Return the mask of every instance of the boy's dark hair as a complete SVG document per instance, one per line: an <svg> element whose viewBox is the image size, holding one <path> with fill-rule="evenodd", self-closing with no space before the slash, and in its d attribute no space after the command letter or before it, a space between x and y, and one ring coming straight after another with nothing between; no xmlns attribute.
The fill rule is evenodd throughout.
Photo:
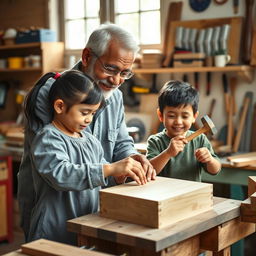
<svg viewBox="0 0 256 256"><path fill-rule="evenodd" d="M35 110L37 98L40 88L45 85L46 81L51 78L55 80L52 85L50 89L48 98L49 102L49 111L52 118L54 114L53 104L56 99L62 99L65 103L67 107L67 112L74 104L96 104L101 103L101 108L104 104L104 97L102 92L100 88L94 83L92 79L80 71L76 70L71 70L65 72L56 78L55 79L56 74L51 72L44 75L36 84L31 90L26 97L24 104L24 111L26 119L26 129L33 130L33 128L39 128L43 126L44 122L37 115Z"/></svg>
<svg viewBox="0 0 256 256"><path fill-rule="evenodd" d="M171 80L164 85L161 90L158 99L158 103L160 112L163 113L163 111L166 106L177 107L182 105L186 106L191 104L193 111L194 114L198 111L199 95L198 91L195 89L189 84L188 83L176 80Z"/></svg>

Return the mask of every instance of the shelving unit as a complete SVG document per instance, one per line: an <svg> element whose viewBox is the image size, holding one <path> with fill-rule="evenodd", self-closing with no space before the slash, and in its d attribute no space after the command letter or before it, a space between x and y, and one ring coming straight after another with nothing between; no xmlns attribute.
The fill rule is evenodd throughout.
<svg viewBox="0 0 256 256"><path fill-rule="evenodd" d="M9 243L13 240L13 228L12 230L13 222L13 210L12 212L13 199L12 192L13 194L12 187L12 160L10 156L0 156L0 241L4 240L8 240Z"/></svg>
<svg viewBox="0 0 256 256"><path fill-rule="evenodd" d="M60 70L64 64L64 42L38 42L36 43L30 43L20 44L6 45L0 46L0 59L6 59L6 60L10 57L25 57L31 55L39 55L41 58L40 67L23 67L16 69L4 68L0 68L0 81L4 81L8 82L9 86L8 95L5 107L2 109L0 109L0 121L16 120L17 116L21 109L15 102L15 97L17 90L26 90L34 85L37 80L44 74L51 71L52 72Z"/></svg>
<svg viewBox="0 0 256 256"><path fill-rule="evenodd" d="M154 74L173 73L181 73L208 72L224 72L222 73L230 72L234 72L236 73L248 82L250 83L252 82L254 69L253 67L245 65L229 65L231 66L219 67L210 66L208 67L192 67L172 68L150 68L146 69L140 68L133 69L134 74Z"/></svg>

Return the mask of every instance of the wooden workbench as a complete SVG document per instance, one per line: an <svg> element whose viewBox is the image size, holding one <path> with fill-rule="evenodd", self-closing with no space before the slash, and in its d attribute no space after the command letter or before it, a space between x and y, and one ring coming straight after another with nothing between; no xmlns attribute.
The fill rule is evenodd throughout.
<svg viewBox="0 0 256 256"><path fill-rule="evenodd" d="M101 217L97 214L92 214L84 216L68 221L67 226L69 231L77 233L78 237L78 245L94 246L101 251L118 255L126 253L126 255L145 255L149 256L158 255L165 256L170 255L175 256L198 255L202 249L211 251L215 251L214 255L228 255L230 245L255 232L255 224L240 222L239 218L240 214L240 207L241 201L214 197L214 209L195 216L166 227L158 229L115 220Z"/></svg>
<svg viewBox="0 0 256 256"><path fill-rule="evenodd" d="M226 158L221 158L222 170L218 175L211 175L205 172L202 172L202 180L206 182L213 182L232 185L242 185L247 186L248 184L248 176L255 176L256 174L256 165L249 166L243 167L236 167L231 165L229 161L226 160Z"/></svg>

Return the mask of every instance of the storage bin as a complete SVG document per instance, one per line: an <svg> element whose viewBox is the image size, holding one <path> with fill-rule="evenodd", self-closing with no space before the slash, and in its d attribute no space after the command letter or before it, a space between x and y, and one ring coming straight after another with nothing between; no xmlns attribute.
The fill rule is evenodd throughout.
<svg viewBox="0 0 256 256"><path fill-rule="evenodd" d="M34 30L18 32L16 38L16 42L17 44L22 43L41 42L55 42L56 40L56 35L55 31L48 29L41 29L39 30Z"/></svg>
<svg viewBox="0 0 256 256"><path fill-rule="evenodd" d="M205 54L203 53L182 53L178 54L174 54L173 61L173 66L176 67L200 67L204 65L205 58Z"/></svg>

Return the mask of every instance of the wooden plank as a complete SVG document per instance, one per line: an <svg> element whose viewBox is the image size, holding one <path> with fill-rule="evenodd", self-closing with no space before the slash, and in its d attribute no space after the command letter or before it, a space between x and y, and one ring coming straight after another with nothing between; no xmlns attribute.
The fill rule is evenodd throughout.
<svg viewBox="0 0 256 256"><path fill-rule="evenodd" d="M173 39L173 34L175 34L175 30L173 31L171 26L171 22L176 21L181 19L181 15L183 2L174 2L169 4L168 15L166 23L165 34L163 49L163 53L164 57L163 66L165 67L169 66L171 60L174 47L172 37Z"/></svg>
<svg viewBox="0 0 256 256"><path fill-rule="evenodd" d="M212 197L213 189L211 184L190 181L178 179L167 178L158 176L155 181L152 181L142 186L138 186L136 182L132 182L104 189L100 191L100 216L125 221L136 224L144 225L155 228L161 228L209 210L211 209L213 204Z"/></svg>
<svg viewBox="0 0 256 256"><path fill-rule="evenodd" d="M256 157L256 152L249 152L251 153L247 153L237 154L232 156L228 156L227 159L227 160L231 161L237 159L247 157Z"/></svg>
<svg viewBox="0 0 256 256"><path fill-rule="evenodd" d="M222 250L228 247L234 243L251 234L255 232L255 224L249 223L245 223L240 221L240 217L229 221L211 229L207 231L202 233L200 236L200 248L203 249L217 252Z"/></svg>
<svg viewBox="0 0 256 256"><path fill-rule="evenodd" d="M22 253L20 249L12 252L6 253L8 254L4 254L1 256L28 256L28 254L26 254Z"/></svg>
<svg viewBox="0 0 256 256"><path fill-rule="evenodd" d="M0 184L0 237L4 237L7 236L7 184Z"/></svg>
<svg viewBox="0 0 256 256"><path fill-rule="evenodd" d="M241 204L241 221L253 223L256 223L256 208L252 206L250 197L249 199L244 200Z"/></svg>
<svg viewBox="0 0 256 256"><path fill-rule="evenodd" d="M244 128L245 120L247 114L248 108L250 102L250 98L245 97L243 103L241 115L238 126L237 131L234 142L233 148L233 152L237 152L239 147L242 133Z"/></svg>
<svg viewBox="0 0 256 256"><path fill-rule="evenodd" d="M236 167L243 167L252 165L256 164L256 156L254 157L245 157L239 158L232 160L231 161L231 165L235 166Z"/></svg>
<svg viewBox="0 0 256 256"><path fill-rule="evenodd" d="M53 256L74 256L78 255L82 256L84 255L93 256L108 255L110 254L101 253L79 248L74 246L69 245L51 241L44 239L40 239L35 241L25 244L21 246L22 253L35 256L48 256L46 255Z"/></svg>
<svg viewBox="0 0 256 256"><path fill-rule="evenodd" d="M248 197L250 197L255 191L256 193L256 176L249 176L248 179Z"/></svg>
<svg viewBox="0 0 256 256"><path fill-rule="evenodd" d="M79 235L90 236L122 244L154 251L158 252L168 247L185 240L200 233L240 216L240 207L241 201L229 199L218 198L214 197L214 205L212 210L184 220L164 228L158 229L148 227L110 219L101 217L99 214L91 214L86 216L86 221L84 221L80 218L73 219L68 221L68 229L79 229L76 227L81 227Z"/></svg>
<svg viewBox="0 0 256 256"><path fill-rule="evenodd" d="M256 209L256 192L255 192L250 196L252 207Z"/></svg>

